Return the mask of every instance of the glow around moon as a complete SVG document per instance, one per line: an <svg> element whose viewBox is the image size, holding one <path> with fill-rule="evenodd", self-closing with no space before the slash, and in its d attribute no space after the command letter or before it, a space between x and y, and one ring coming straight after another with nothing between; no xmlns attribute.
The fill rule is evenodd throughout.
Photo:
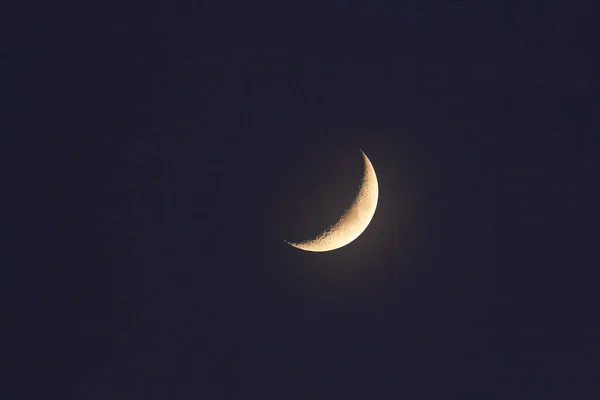
<svg viewBox="0 0 600 400"><path fill-rule="evenodd" d="M324 252L334 250L345 246L353 241L361 235L370 223L375 213L377 205L379 191L377 178L373 167L367 156L361 151L364 163L364 169L363 178L357 196L351 205L342 216L337 223L327 229L315 238L296 243L285 241L292 246L302 250L314 252Z"/></svg>

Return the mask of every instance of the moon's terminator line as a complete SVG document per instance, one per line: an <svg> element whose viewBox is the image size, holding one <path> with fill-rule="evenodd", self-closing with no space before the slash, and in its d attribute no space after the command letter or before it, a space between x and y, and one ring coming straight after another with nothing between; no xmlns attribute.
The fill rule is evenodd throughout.
<svg viewBox="0 0 600 400"><path fill-rule="evenodd" d="M378 199L378 181L373 167L370 161L361 149L364 163L364 170L362 182L355 200L342 216L337 223L327 229L315 238L296 243L285 241L290 245L302 250L314 252L324 252L334 250L345 246L353 241L364 232L374 216Z"/></svg>

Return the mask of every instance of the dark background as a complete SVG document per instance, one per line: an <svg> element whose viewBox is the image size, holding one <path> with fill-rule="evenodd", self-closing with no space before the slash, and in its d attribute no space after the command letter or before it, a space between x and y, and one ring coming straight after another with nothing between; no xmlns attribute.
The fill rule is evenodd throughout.
<svg viewBox="0 0 600 400"><path fill-rule="evenodd" d="M15 373L13 398L48 398L58 394L83 399L271 398L286 399L356 398L361 399L595 399L600 394L598 265L600 110L595 6L555 2L537 3L401 1L333 4L181 1L112 6L107 3L53 6L48 25L32 15L8 52L27 78L14 101L36 99L44 111L43 124L29 119L27 108L15 115L25 121L15 147L19 201L9 220L16 229L17 267L8 282L8 368ZM353 197L361 176L360 148L369 156L379 177L380 199L374 219L361 238L332 253L303 253L282 241L306 239L337 219Z"/></svg>

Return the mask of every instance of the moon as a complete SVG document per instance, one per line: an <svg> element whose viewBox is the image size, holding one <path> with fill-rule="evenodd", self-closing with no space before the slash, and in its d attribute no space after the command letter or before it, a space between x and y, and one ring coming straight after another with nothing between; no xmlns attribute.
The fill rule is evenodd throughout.
<svg viewBox="0 0 600 400"><path fill-rule="evenodd" d="M373 167L370 161L364 152L360 150L363 157L364 165L364 171L362 181L358 193L350 207L346 210L337 223L333 225L314 238L299 242L285 242L294 247L305 251L316 252L325 252L334 250L345 246L357 239L365 230L371 221L375 213L378 200L379 190L377 178Z"/></svg>

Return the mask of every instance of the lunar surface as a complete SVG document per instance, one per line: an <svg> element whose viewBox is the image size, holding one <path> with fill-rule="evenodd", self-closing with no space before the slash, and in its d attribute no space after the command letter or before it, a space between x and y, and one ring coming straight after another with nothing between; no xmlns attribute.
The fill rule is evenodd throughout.
<svg viewBox="0 0 600 400"><path fill-rule="evenodd" d="M364 163L364 169L363 178L357 196L351 205L342 216L337 223L327 229L315 238L296 243L285 241L292 246L305 251L318 252L324 252L334 250L347 245L360 236L368 226L374 216L378 200L378 195L379 191L377 178L373 167L367 156L361 151Z"/></svg>

